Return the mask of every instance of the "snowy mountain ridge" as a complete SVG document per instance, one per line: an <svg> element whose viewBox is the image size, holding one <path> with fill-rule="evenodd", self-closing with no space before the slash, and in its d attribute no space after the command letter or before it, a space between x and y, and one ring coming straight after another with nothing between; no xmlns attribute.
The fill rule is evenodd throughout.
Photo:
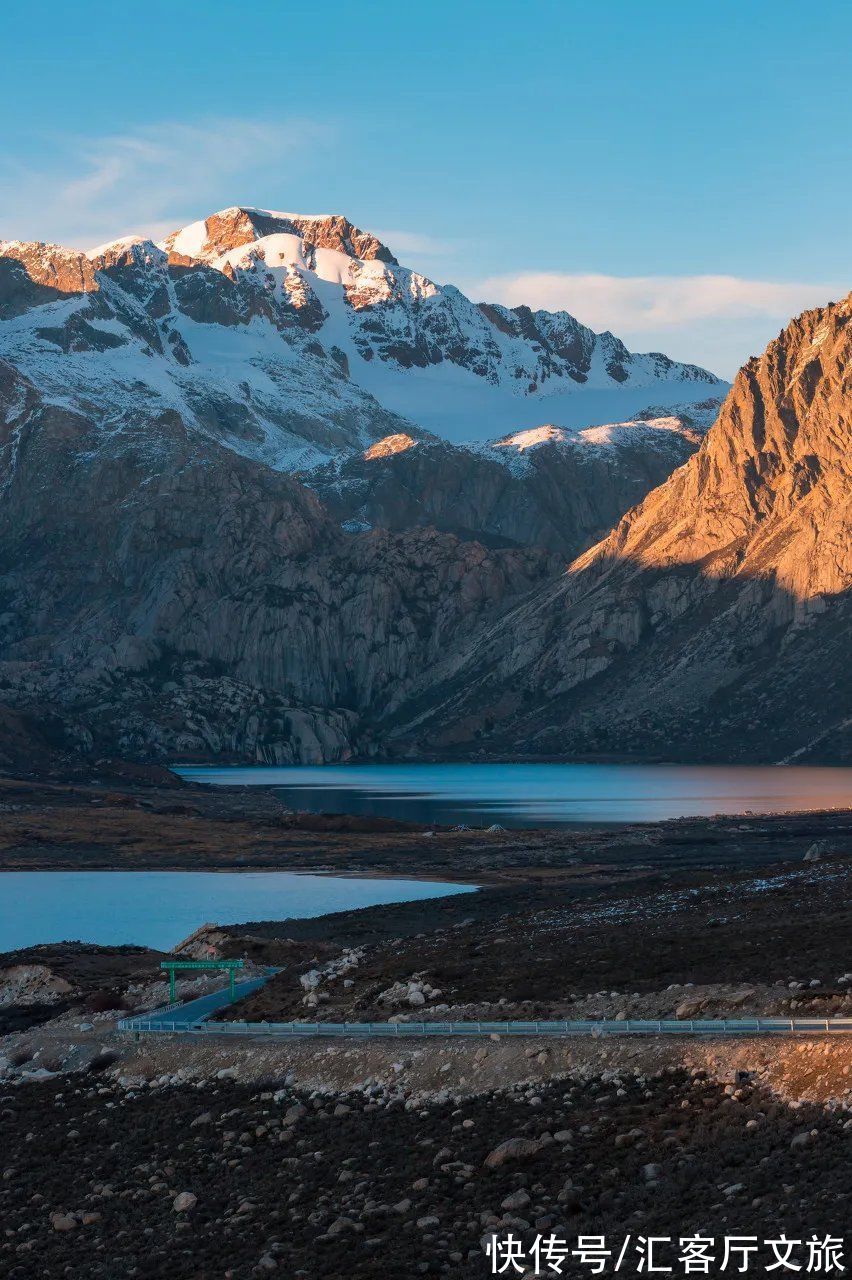
<svg viewBox="0 0 852 1280"><path fill-rule="evenodd" d="M389 248L342 217L289 214L236 206L177 230L159 244L129 236L84 253L59 246L17 241L0 242L0 356L21 369L46 398L92 415L112 431L128 416L177 414L186 425L278 470L298 470L418 426L454 443L478 442L548 424L567 429L631 419L651 401L662 407L719 394L726 386L697 366L679 364L660 354L633 355L610 333L596 334L568 314L473 303L453 285L442 286L399 264Z"/></svg>
<svg viewBox="0 0 852 1280"><path fill-rule="evenodd" d="M710 398L697 404L674 406L669 414L653 408L635 420L573 430L548 424L495 439L457 444L427 432L396 433L376 442L363 452L344 455L303 472L299 477L347 532L385 529L399 532L427 525L494 547L544 547L569 561L610 529L623 514L693 455L718 413L719 399Z"/></svg>

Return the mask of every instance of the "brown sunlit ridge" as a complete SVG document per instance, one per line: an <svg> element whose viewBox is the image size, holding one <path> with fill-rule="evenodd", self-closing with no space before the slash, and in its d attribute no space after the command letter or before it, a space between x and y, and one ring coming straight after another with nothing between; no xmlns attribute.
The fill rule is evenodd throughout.
<svg viewBox="0 0 852 1280"><path fill-rule="evenodd" d="M621 755L656 751L664 758L742 757L811 759L848 751L850 682L846 658L852 561L850 461L852 454L852 298L804 313L740 371L713 428L693 457L621 519L611 534L573 562L558 583L533 594L444 672L451 695L407 730L439 751L465 743L554 754L575 750Z"/></svg>

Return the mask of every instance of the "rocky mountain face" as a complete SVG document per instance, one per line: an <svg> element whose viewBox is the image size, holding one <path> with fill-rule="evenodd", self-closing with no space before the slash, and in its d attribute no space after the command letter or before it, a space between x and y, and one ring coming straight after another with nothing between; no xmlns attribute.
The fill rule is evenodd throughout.
<svg viewBox="0 0 852 1280"><path fill-rule="evenodd" d="M170 234L163 243L163 247L172 254L185 256L189 260L216 261L229 251L253 244L275 234L293 235L313 249L327 249L339 252L351 258L367 261L375 260L397 265L397 259L376 237L355 227L344 217L337 215L310 216L276 213L252 208L232 207Z"/></svg>
<svg viewBox="0 0 852 1280"><path fill-rule="evenodd" d="M161 247L191 263L201 261L233 277L247 274L263 281L269 293L286 299L306 326L333 342L340 339L348 357L409 370L448 365L495 385L504 385L523 396L556 390L566 379L576 387L592 382L600 386L628 383L643 387L655 382L717 383L713 376L696 366L680 364L661 354L636 356L610 333L596 334L569 314L473 303L453 286L441 286L400 264L388 248L341 217L313 217L234 207L169 235Z"/></svg>
<svg viewBox="0 0 852 1280"><path fill-rule="evenodd" d="M847 650L849 574L850 300L803 316L740 374L714 427L716 381L699 369L628 353L569 318L480 306L401 267L381 242L344 220L231 209L176 233L161 244L125 240L88 253L14 242L0 246L0 729L19 758L24 740L140 759L218 757L286 762L343 759L354 753L480 752L684 758L847 759L849 754ZM596 393L637 399L629 417L572 420ZM476 429L461 439L452 423L463 420Z"/></svg>
<svg viewBox="0 0 852 1280"><path fill-rule="evenodd" d="M852 755L852 683L848 659L852 574L852 295L842 302L803 314L740 372L715 424L694 456L553 583L531 595L459 656L453 655L423 683L420 700L412 702L401 738L421 750L483 749L564 755L576 753L673 759L849 760Z"/></svg>
<svg viewBox="0 0 852 1280"><path fill-rule="evenodd" d="M23 715L48 735L52 747L149 759L217 755L280 762L344 759L357 743L368 748L376 727L404 695L412 676L554 571L547 553L534 549L489 550L432 529L347 535L299 482L188 429L176 412L120 423L106 436L101 423L45 398L20 372L0 362L0 722L19 727Z"/></svg>
<svg viewBox="0 0 852 1280"><path fill-rule="evenodd" d="M620 517L692 455L717 413L720 401L713 399L672 410L662 417L657 409L631 422L572 431L548 425L475 446L458 446L429 435L396 434L378 442L363 453L344 455L302 476L344 528L359 529L375 527L399 530L428 525L478 540L489 546L542 546L570 560L610 529Z"/></svg>

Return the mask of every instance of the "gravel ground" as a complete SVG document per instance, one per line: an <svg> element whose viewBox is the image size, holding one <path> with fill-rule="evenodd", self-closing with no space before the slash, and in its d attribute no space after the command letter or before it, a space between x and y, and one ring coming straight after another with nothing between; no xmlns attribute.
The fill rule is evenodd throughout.
<svg viewBox="0 0 852 1280"><path fill-rule="evenodd" d="M852 1148L852 1120L841 1106L785 1102L760 1081L725 1084L700 1067L671 1066L646 1076L624 1068L532 1083L511 1090L423 1101L375 1084L330 1095L271 1080L264 1089L228 1080L130 1091L91 1075L8 1087L0 1096L5 1151L0 1159L0 1269L12 1280L40 1277L169 1277L174 1280L278 1274L289 1277L416 1276L480 1277L490 1272L482 1243L493 1232L529 1242L538 1234L603 1234L620 1244L626 1235L751 1234L761 1238L841 1233L848 1220L848 1163ZM590 1274L570 1265L562 1274Z"/></svg>
<svg viewBox="0 0 852 1280"><path fill-rule="evenodd" d="M267 928L252 950L283 969L263 989L222 1016L251 1020L283 1021L292 1019L370 1021L393 1017L520 1018L695 1016L736 1009L745 1014L852 1014L852 957L849 953L849 897L852 886L852 859L844 856L821 862L766 867L759 872L685 872L662 887L635 884L628 890L601 885L595 895L578 898L575 886L557 885L533 891L496 891L451 902L468 916L407 936L344 948L328 959L327 949L287 951L280 936L292 929L291 921ZM246 931L255 934L255 925L232 930L229 950L241 955ZM350 913L352 944L358 941L359 927L376 909ZM343 917L327 917L314 923L341 937ZM496 898L504 910L492 910Z"/></svg>

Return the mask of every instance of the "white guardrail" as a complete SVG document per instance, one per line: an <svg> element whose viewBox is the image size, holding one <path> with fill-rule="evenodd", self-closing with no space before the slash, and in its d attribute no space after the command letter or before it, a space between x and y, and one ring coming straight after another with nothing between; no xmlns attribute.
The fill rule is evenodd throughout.
<svg viewBox="0 0 852 1280"><path fill-rule="evenodd" d="M180 1020L163 1016L176 1011L170 1008L155 1015L121 1019L117 1029L125 1032L291 1038L343 1037L354 1038L386 1037L397 1038L433 1036L542 1036L546 1037L624 1035L745 1035L753 1034L802 1035L852 1034L852 1018L781 1018L777 1017L692 1020L667 1019L649 1020L508 1021L335 1023L210 1021L186 1019Z"/></svg>

